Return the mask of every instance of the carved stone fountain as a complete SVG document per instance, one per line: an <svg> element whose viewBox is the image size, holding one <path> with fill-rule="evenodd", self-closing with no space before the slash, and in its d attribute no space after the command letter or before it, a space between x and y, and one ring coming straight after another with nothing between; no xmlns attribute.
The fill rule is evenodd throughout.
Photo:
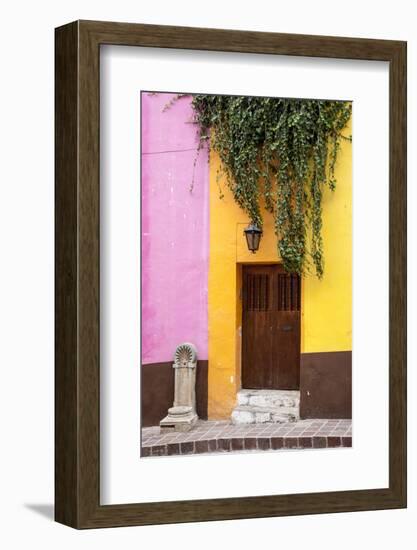
<svg viewBox="0 0 417 550"><path fill-rule="evenodd" d="M183 343L177 347L174 356L174 360L173 367L175 371L175 378L174 401L173 406L168 409L168 414L160 423L160 428L161 432L172 431L177 431L182 432L189 431L198 419L196 411L196 396L195 391L197 364L197 350L191 343Z"/></svg>

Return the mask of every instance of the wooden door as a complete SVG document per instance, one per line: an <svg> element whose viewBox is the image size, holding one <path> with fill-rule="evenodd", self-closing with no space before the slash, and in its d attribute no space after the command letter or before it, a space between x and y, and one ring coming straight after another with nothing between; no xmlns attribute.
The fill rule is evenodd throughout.
<svg viewBox="0 0 417 550"><path fill-rule="evenodd" d="M243 275L242 354L242 388L247 389L299 389L300 365L300 315L301 293L300 276L286 273L280 265L257 265L255 266L243 266Z"/></svg>

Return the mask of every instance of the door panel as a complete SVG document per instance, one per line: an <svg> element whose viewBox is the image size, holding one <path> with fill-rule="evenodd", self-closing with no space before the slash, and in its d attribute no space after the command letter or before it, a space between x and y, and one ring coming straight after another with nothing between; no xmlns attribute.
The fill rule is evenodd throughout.
<svg viewBox="0 0 417 550"><path fill-rule="evenodd" d="M271 388L280 389L299 389L300 355L300 317L299 312L285 311L275 312L275 337L272 338L272 366L273 380Z"/></svg>
<svg viewBox="0 0 417 550"><path fill-rule="evenodd" d="M287 274L280 265L243 266L243 308L242 331L242 387L250 389L299 389L300 342L300 314L301 292L300 278L294 274Z"/></svg>

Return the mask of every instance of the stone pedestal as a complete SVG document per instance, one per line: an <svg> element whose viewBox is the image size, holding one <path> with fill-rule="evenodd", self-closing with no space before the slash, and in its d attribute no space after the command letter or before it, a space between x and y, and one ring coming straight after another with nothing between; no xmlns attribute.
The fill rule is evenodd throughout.
<svg viewBox="0 0 417 550"><path fill-rule="evenodd" d="M197 421L195 389L197 362L197 355L196 348L191 344L185 343L178 346L175 352L173 367L175 371L175 378L174 401L173 406L168 409L168 414L160 423L160 427L161 433L171 431L185 432L190 430Z"/></svg>

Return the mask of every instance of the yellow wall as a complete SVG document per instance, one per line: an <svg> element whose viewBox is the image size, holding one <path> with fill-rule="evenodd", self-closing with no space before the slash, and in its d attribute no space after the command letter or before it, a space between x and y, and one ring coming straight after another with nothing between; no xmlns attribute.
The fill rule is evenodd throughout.
<svg viewBox="0 0 417 550"><path fill-rule="evenodd" d="M352 148L349 142L342 143L336 172L337 186L334 192L326 188L323 194L323 225L322 229L324 256L324 275L321 281L315 276L303 277L302 303L301 352L316 352L347 351L352 349L352 159L351 154Z"/></svg>
<svg viewBox="0 0 417 550"><path fill-rule="evenodd" d="M246 263L275 263L279 260L272 216L264 211L264 228L259 250L255 255L248 251L243 231L249 221L247 215L236 205L230 192L224 183L220 181L224 195L224 199L219 199L218 172L220 158L213 152L210 158L210 259L208 289L209 364L208 383L208 416L213 419L228 418L235 404L236 393L240 388L241 289L241 264ZM351 144L342 142L336 170L337 186L335 193L326 188L323 197L323 232L325 265L324 277L320 282L314 275L304 276L302 284L301 352L347 351L351 349L351 157Z"/></svg>

